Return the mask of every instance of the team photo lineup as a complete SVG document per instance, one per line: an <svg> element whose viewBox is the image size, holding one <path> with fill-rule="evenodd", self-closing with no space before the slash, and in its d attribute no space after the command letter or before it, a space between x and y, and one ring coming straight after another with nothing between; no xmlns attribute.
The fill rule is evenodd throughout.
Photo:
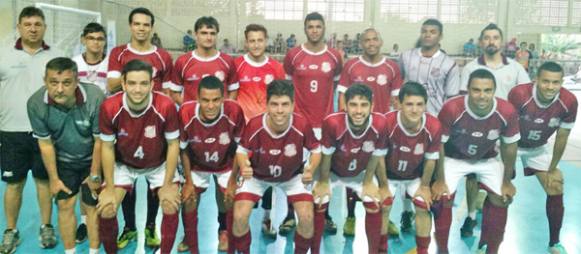
<svg viewBox="0 0 581 254"><path fill-rule="evenodd" d="M206 242L199 240L199 222L212 221L219 225L212 237L218 239L217 251L227 253L262 253L251 242L288 237L294 253L325 253L324 236L339 231L328 210L345 208L330 205L335 191L346 191L347 215L341 231L345 237L364 236L367 245L353 253L399 253L389 246L400 233L415 234L414 253L463 253L449 245L450 234L473 237L479 225L476 253L501 253L509 209L516 195L530 195L514 186L520 161L525 176L535 176L546 197L546 215L540 215L550 225L541 232L548 240L540 253L563 254L568 252L560 237L565 211L563 200L564 178L559 166L576 120L578 103L575 95L563 86L564 68L554 61L544 61L530 78L525 66L502 53L505 43L502 29L493 23L483 26L476 41L482 52L462 67L440 47L445 28L438 19L428 18L419 24L417 45L394 58L382 53L383 35L373 27L360 29L359 53L350 55L326 41L326 19L318 12L307 13L302 22L306 41L288 48L280 62L266 52L271 34L262 24L244 24L244 53L235 56L219 50L220 21L210 15L194 19L190 37L196 44L174 59L155 39L156 16L148 8L133 8L126 20L131 39L107 52L107 29L99 23L88 23L79 35L84 51L72 57L45 42L48 21L41 9L31 6L20 9L17 24L18 39L0 50L0 168L5 190L3 199L4 223L0 254L26 253L19 244L23 238L37 238L41 249L52 249L61 244L65 254L84 253L75 247L88 239L88 254L119 253L143 233L148 253L200 253ZM34 226L39 235L23 234L16 226L22 209L30 207L32 203L42 224ZM284 219L278 226L271 219L275 192L285 194ZM217 218L199 210L202 196L216 196ZM457 191L465 192L467 213L458 214L453 208ZM33 173L34 199L22 199L29 171ZM402 202L401 226L394 223L392 209L395 201ZM146 197L146 209L136 209L137 195ZM137 228L136 213L146 216L145 228ZM253 211L265 212L260 221L250 220ZM363 217L354 215L358 200L364 208ZM146 180L147 191L137 190L136 181ZM461 221L460 233L451 227L454 219ZM51 221L54 201L57 221ZM161 209L161 225L157 225L157 213ZM251 228L259 228L260 235L251 234ZM356 220L365 222L357 228Z"/></svg>

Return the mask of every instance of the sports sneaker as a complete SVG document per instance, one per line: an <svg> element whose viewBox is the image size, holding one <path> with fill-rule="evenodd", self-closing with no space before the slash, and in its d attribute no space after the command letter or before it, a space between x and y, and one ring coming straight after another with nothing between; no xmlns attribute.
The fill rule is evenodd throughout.
<svg viewBox="0 0 581 254"><path fill-rule="evenodd" d="M126 228L125 227L122 233L117 242L117 247L120 249L122 249L126 247L130 242L138 240L137 239L137 231Z"/></svg>
<svg viewBox="0 0 581 254"><path fill-rule="evenodd" d="M346 236L352 237L356 234L355 233L356 217L347 217L345 221L345 223L343 227L343 235Z"/></svg>
<svg viewBox="0 0 581 254"><path fill-rule="evenodd" d="M82 223L78 226L76 233L76 243L81 243L87 240L87 228L86 224Z"/></svg>
<svg viewBox="0 0 581 254"><path fill-rule="evenodd" d="M279 234L282 236L286 236L295 229L296 225L296 222L294 218L285 218L285 219L281 225L279 227Z"/></svg>
<svg viewBox="0 0 581 254"><path fill-rule="evenodd" d="M15 229L6 229L4 232L2 243L0 246L0 254L11 254L15 252L16 251L16 247L20 244L19 231Z"/></svg>
<svg viewBox="0 0 581 254"><path fill-rule="evenodd" d="M218 251L223 252L224 252L228 251L228 247L229 241L228 232L225 230L221 230L219 233L219 238Z"/></svg>
<svg viewBox="0 0 581 254"><path fill-rule="evenodd" d="M388 233L389 237L394 238L398 238L400 233L399 230L395 224L390 219L388 227Z"/></svg>
<svg viewBox="0 0 581 254"><path fill-rule="evenodd" d="M272 229L271 221L270 219L266 219L262 221L262 234L266 237L273 240L277 238L277 233L275 229L273 227Z"/></svg>
<svg viewBox="0 0 581 254"><path fill-rule="evenodd" d="M144 231L145 237L145 246L151 248L158 248L160 245L161 241L157 235L155 228L146 227Z"/></svg>
<svg viewBox="0 0 581 254"><path fill-rule="evenodd" d="M405 233L409 233L412 231L413 227L413 223L415 216L414 212L412 211L405 211L402 213L401 220L401 232Z"/></svg>
<svg viewBox="0 0 581 254"><path fill-rule="evenodd" d="M184 239L178 244L177 251L180 252L187 252L189 250L189 246L187 245L185 241L185 236Z"/></svg>
<svg viewBox="0 0 581 254"><path fill-rule="evenodd" d="M330 235L335 235L337 232L337 227L332 218L331 217L327 217L329 218L326 218L325 227L325 233L329 234Z"/></svg>
<svg viewBox="0 0 581 254"><path fill-rule="evenodd" d="M549 246L548 249L548 253L553 254L567 254L567 252L565 248L560 244L562 243L557 243L552 246Z"/></svg>
<svg viewBox="0 0 581 254"><path fill-rule="evenodd" d="M476 225L477 225L477 221L469 217L468 216L465 220L463 225L460 230L461 230L461 237L472 237L473 235L473 230Z"/></svg>
<svg viewBox="0 0 581 254"><path fill-rule="evenodd" d="M44 249L51 249L55 247L57 243L57 240L54 227L50 224L45 224L40 227L39 238L40 243L40 247Z"/></svg>

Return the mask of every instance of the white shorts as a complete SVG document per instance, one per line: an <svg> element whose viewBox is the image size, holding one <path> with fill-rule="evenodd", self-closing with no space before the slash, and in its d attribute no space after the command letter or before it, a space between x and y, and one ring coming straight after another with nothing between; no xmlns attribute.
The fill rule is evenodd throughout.
<svg viewBox="0 0 581 254"><path fill-rule="evenodd" d="M231 172L230 170L220 173L216 173L197 171L192 171L191 174L192 179L196 188L198 192L202 192L209 187L210 182L213 177L211 176L215 175L217 179L217 183L220 187L222 191L226 189Z"/></svg>
<svg viewBox="0 0 581 254"><path fill-rule="evenodd" d="M526 176L534 175L536 171L549 171L550 163L552 159L552 150L547 143L543 146L534 148L518 148L518 156L521 160L523 165L525 177Z"/></svg>
<svg viewBox="0 0 581 254"><path fill-rule="evenodd" d="M460 160L448 157L445 157L444 167L445 175L445 180L450 192L451 193L455 193L457 188L458 182L466 176L473 173L476 174L478 181L485 190L496 193L497 195L501 195L501 190L504 174L504 166L498 157L474 161Z"/></svg>
<svg viewBox="0 0 581 254"><path fill-rule="evenodd" d="M267 188L270 187L279 187L287 196L289 203L292 203L300 201L308 201L312 202L313 200L311 192L306 188L302 181L302 174L295 176L286 182L270 182L257 179L253 177L250 179L243 181L241 186L237 190L235 200L249 200L254 202L258 202Z"/></svg>
<svg viewBox="0 0 581 254"><path fill-rule="evenodd" d="M314 135L317 140L320 141L322 138L322 128L313 128Z"/></svg>
<svg viewBox="0 0 581 254"><path fill-rule="evenodd" d="M362 198L363 182L365 175L365 171L363 171L356 176L352 177L342 177L338 176L332 172L330 172L330 189L332 190L338 186L347 187L354 191L360 199L364 202L374 202L373 198L366 196ZM329 202L330 197L329 196L323 198L322 202L318 200L314 200L315 203L320 203L325 204ZM376 182L375 177L373 182Z"/></svg>
<svg viewBox="0 0 581 254"><path fill-rule="evenodd" d="M114 185L125 189L129 191L133 188L133 185L136 179L140 176L144 176L149 183L150 189L158 188L162 186L164 182L166 170L166 163L164 162L159 166L154 168L138 169L133 168L121 163L116 163L114 171ZM176 170L173 181L177 183L180 182L180 177Z"/></svg>
<svg viewBox="0 0 581 254"><path fill-rule="evenodd" d="M421 185L421 179L419 178L408 180L404 180L388 179L388 183L389 189L391 193L394 198L398 196L398 190L404 190L402 197L410 198L414 197L415 193L417 192ZM420 197L413 198L413 203L417 206L421 207L425 209L427 206L424 199Z"/></svg>

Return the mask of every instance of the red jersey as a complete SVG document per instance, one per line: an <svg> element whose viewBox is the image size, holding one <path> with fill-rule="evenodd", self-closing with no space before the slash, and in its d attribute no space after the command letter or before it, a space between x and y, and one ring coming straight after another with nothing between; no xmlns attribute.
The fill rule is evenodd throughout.
<svg viewBox="0 0 581 254"><path fill-rule="evenodd" d="M214 56L209 58L204 58L197 55L195 50L179 56L175 63L171 78L171 89L178 92L182 91L183 98L183 102L185 102L197 99L198 89L198 85L202 78L211 75L215 76L223 82L225 87L225 95L227 95L227 91L233 91L238 89L238 83L236 83L236 70L234 66L234 62L232 57L226 54L219 52Z"/></svg>
<svg viewBox="0 0 581 254"><path fill-rule="evenodd" d="M386 140L385 131L386 123L385 119L381 114L373 113L369 116L369 122L364 132L359 135L355 135L349 127L348 121L348 114L345 112L339 112L330 115L323 120L322 137L321 142L323 154L328 155L332 155L332 162L331 169L334 174L340 177L353 177L358 175L365 170L372 155L375 156L383 156L387 154L385 138Z"/></svg>
<svg viewBox="0 0 581 254"><path fill-rule="evenodd" d="M342 72L337 89L339 92L344 93L353 83L362 83L367 85L373 90L373 97L374 111L384 114L390 111L390 100L392 96L398 96L399 90L403 82L401 75L400 69L397 63L384 57L381 61L375 64L372 64L364 60L362 56L347 61Z"/></svg>
<svg viewBox="0 0 581 254"><path fill-rule="evenodd" d="M322 120L333 111L333 100L334 80L341 72L343 63L339 54L335 49L325 47L323 51L316 53L309 51L303 45L290 49L286 55L284 61L284 68L286 72L292 79L295 89L295 112L299 113L306 117L312 124L316 128L321 128Z"/></svg>
<svg viewBox="0 0 581 254"><path fill-rule="evenodd" d="M102 140L111 142L115 141L115 151L116 161L120 162L133 168L139 169L157 167L163 163L166 159L167 145L167 140L177 139L179 136L179 125L178 116L175 104L171 99L160 92L153 92L150 96L150 100L149 104L144 111L138 114L133 113L128 107L125 93L120 92L106 99L101 106L99 118L99 127Z"/></svg>
<svg viewBox="0 0 581 254"><path fill-rule="evenodd" d="M439 153L441 142L441 125L437 118L427 113L425 113L422 119L421 128L415 133L409 133L402 124L400 111L393 111L385 115L387 122L387 130L388 156L386 156L387 175L389 179L408 180L421 177L423 173L423 167L425 160L435 160L439 159Z"/></svg>
<svg viewBox="0 0 581 254"><path fill-rule="evenodd" d="M289 128L281 134L277 135L271 132L268 128L266 123L267 119L267 112L251 119L243 132L241 142L238 148L238 152L253 154L250 158L251 166L253 169L253 177L262 180L273 182L282 182L287 181L296 175L302 173L303 167L307 158L303 158L303 150L306 149L312 152L320 152L320 145L316 138L309 122L303 117L295 113L291 117Z"/></svg>
<svg viewBox="0 0 581 254"><path fill-rule="evenodd" d="M247 121L255 116L264 113L266 110L266 87L274 80L280 80L285 78L285 73L282 64L272 58L266 57L264 61L260 63L255 62L247 55L239 57L235 60L236 71L239 85L237 100L244 112L245 118Z"/></svg>
<svg viewBox="0 0 581 254"><path fill-rule="evenodd" d="M490 113L485 116L480 117L471 111L468 105L468 95L455 97L447 101L440 112L438 117L442 127L442 142L445 143L445 153L447 157L466 160L475 160L486 159L495 157L498 153L495 148L496 141L501 137L503 142L508 144L516 142L520 139L518 116L516 111L510 103L502 99L495 97L493 101L493 107Z"/></svg>
<svg viewBox="0 0 581 254"><path fill-rule="evenodd" d="M520 132L524 135L518 142L519 147L528 148L538 147L546 144L551 135L559 128L572 129L574 125L576 118L578 103L574 94L564 88L560 89L559 93L549 105L542 105L537 98L537 86L530 84L523 84L515 87L510 91L508 98L519 114L520 126Z"/></svg>
<svg viewBox="0 0 581 254"><path fill-rule="evenodd" d="M185 149L189 146L188 151L191 163L192 171L215 172L221 172L230 170L235 152L236 143L239 142L245 123L242 110L238 104L231 100L225 100L222 107L221 112L217 119L210 123L203 122L199 116L200 106L196 101L191 101L184 103L181 107L179 112L180 124L180 149Z"/></svg>
<svg viewBox="0 0 581 254"><path fill-rule="evenodd" d="M158 48L154 45L152 50L145 52L140 52L132 48L129 44L114 47L109 56L108 71L107 78L120 78L122 70L125 64L132 60L137 59L149 63L153 68L152 80L154 81L154 91L160 91L164 88L169 88L171 79L172 67L172 59L170 54L162 48Z"/></svg>

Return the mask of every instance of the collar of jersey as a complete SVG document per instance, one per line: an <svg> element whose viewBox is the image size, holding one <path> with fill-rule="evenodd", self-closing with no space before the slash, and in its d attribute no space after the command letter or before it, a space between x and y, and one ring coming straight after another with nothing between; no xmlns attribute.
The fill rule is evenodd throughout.
<svg viewBox="0 0 581 254"><path fill-rule="evenodd" d="M441 53L442 55L442 53L441 49L438 49L438 50L434 55L430 57L426 57L422 55L421 48L417 48L417 52L420 57L423 58L435 58L439 56Z"/></svg>
<svg viewBox="0 0 581 254"><path fill-rule="evenodd" d="M82 85L80 83L77 85L77 89L75 90L76 104L77 105L81 105L86 102L86 92ZM49 105L56 105L56 104L53 99L51 99L48 95L48 89L44 94L44 103L48 104Z"/></svg>
<svg viewBox="0 0 581 254"><path fill-rule="evenodd" d="M285 136L289 131L292 127L294 118L294 114L292 112L291 114L288 127L284 132L279 135L276 135L273 133L271 131L268 127L267 122L268 113L265 113L264 112L262 121L263 127L270 136L275 139L278 139Z"/></svg>
<svg viewBox="0 0 581 254"><path fill-rule="evenodd" d="M224 115L224 103L222 103L219 116L212 122L208 123L206 123L203 121L202 120L200 116L201 116L200 109L200 104L198 103L196 103L195 114L196 112L196 119L205 127L211 127L217 124L219 121Z"/></svg>
<svg viewBox="0 0 581 254"><path fill-rule="evenodd" d="M305 52L310 55L321 55L325 53L328 49L328 48L326 44L324 45L324 49L318 52L313 52L307 49L304 45L305 44L301 44L301 49Z"/></svg>
<svg viewBox="0 0 581 254"><path fill-rule="evenodd" d="M265 56L265 59L261 62L257 62L251 59L248 53L243 55L245 61L250 65L254 67L261 67L267 64L269 60L269 57L267 56Z"/></svg>
<svg viewBox="0 0 581 254"><path fill-rule="evenodd" d="M203 57L198 55L196 52L196 50L193 50L191 54L192 54L192 57L199 61L204 62L210 62L216 60L221 54L221 52L219 51L213 56L206 58Z"/></svg>
<svg viewBox="0 0 581 254"><path fill-rule="evenodd" d="M362 55L360 57L359 55L359 60L365 65L369 67L377 67L381 65L386 61L386 57L382 57L382 58L379 62L374 64L369 62L364 59Z"/></svg>
<svg viewBox="0 0 581 254"><path fill-rule="evenodd" d="M397 112L397 121L398 125L400 125L403 132L406 136L410 137L414 137L418 135L425 127L426 121L426 114L425 112L422 116L421 125L419 129L416 133L412 133L408 132L403 123L401 119L401 110Z"/></svg>
<svg viewBox="0 0 581 254"><path fill-rule="evenodd" d="M355 139L359 139L363 137L365 135L372 125L373 120L372 115L372 113L370 113L368 123L364 131L358 136L353 133L350 127L349 122L348 115L347 113L343 113L345 114L344 120L345 118L345 122L347 129L351 136L352 137Z"/></svg>
<svg viewBox="0 0 581 254"><path fill-rule="evenodd" d="M157 51L157 47L154 45L153 44L151 49L147 51L141 52L131 47L131 43L128 43L127 45L127 49L133 53L139 55L147 55L155 53Z"/></svg>
<svg viewBox="0 0 581 254"><path fill-rule="evenodd" d="M153 92L150 92L149 97L149 102L145 109L139 114L134 114L132 110L129 107L127 101L127 95L124 91L122 99L123 103L123 108L127 111L130 116L134 118L138 118L142 116L152 107L153 97L154 96Z"/></svg>
<svg viewBox="0 0 581 254"><path fill-rule="evenodd" d="M483 120L488 119L491 115L495 113L497 106L497 98L495 97L493 97L493 106L490 112L486 115L482 117L479 116L472 112L469 106L468 97L470 96L466 95L465 94L464 102L466 110L467 113L472 117L477 120Z"/></svg>

